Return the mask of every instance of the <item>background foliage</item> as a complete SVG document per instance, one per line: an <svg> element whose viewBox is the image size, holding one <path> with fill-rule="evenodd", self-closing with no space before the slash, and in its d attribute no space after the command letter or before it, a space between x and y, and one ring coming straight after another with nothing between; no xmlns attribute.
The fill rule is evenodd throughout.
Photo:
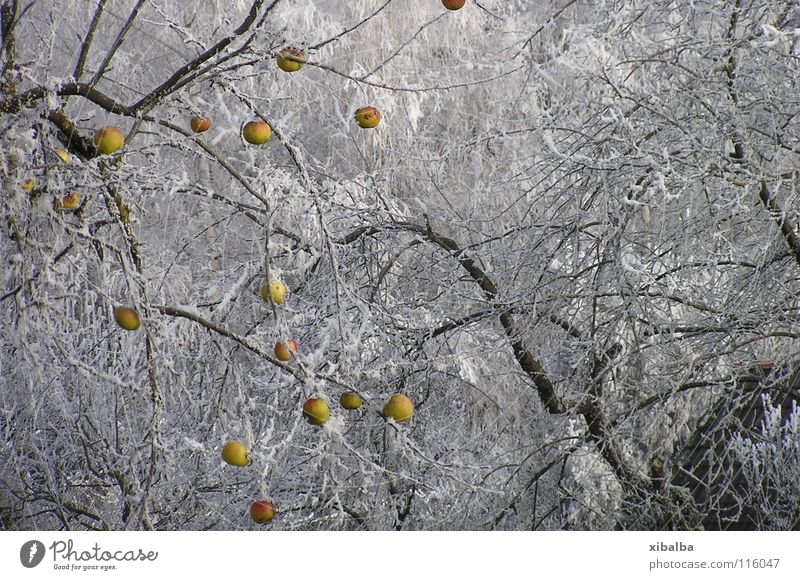
<svg viewBox="0 0 800 580"><path fill-rule="evenodd" d="M798 331L798 36L800 11L794 1L728 0L471 1L452 13L435 0L248 1L84 0L66 3L3 0L0 121L0 257L0 515L5 529L250 529L249 502L268 497L279 507L272 529L797 529L800 436L794 376ZM125 148L110 156L97 156L91 135L103 125L117 125L127 135ZM382 404L395 392L405 392L417 405L413 420L399 424L381 417ZM334 414L323 429L306 424L300 407L311 395L327 398ZM219 450L229 438L246 441L254 463L240 470L222 463ZM245 145L240 136L242 123L261 116L275 134L265 146ZM274 56L285 46L302 47L309 62L295 74L277 69ZM291 291L285 304L275 307L258 296L266 279L282 279ZM142 329L124 333L112 319L118 304L133 306L142 314ZM379 107L384 119L373 131L356 127L352 111L367 104ZM296 360L283 364L271 354L274 342L294 337L301 343ZM366 399L362 410L346 412L335 403L350 388ZM83 201L77 212L56 211L53 201L75 190ZM192 134L188 120L206 113L214 123L207 133ZM71 152L70 164L55 155L59 148Z"/></svg>

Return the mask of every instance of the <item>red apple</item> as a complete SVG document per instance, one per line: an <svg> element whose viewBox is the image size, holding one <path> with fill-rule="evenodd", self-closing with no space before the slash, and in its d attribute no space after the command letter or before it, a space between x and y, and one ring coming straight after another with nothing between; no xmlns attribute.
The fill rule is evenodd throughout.
<svg viewBox="0 0 800 580"><path fill-rule="evenodd" d="M357 124L362 128L373 128L377 126L381 119L381 114L377 108L370 106L357 109L354 114L354 118Z"/></svg>
<svg viewBox="0 0 800 580"><path fill-rule="evenodd" d="M261 524L265 524L271 521L274 517L276 512L274 504L267 500L260 500L251 504L250 509L250 515L254 522Z"/></svg>
<svg viewBox="0 0 800 580"><path fill-rule="evenodd" d="M274 345L274 353L277 359L284 362L291 360L293 354L297 352L299 348L299 343L294 339L290 339L287 343L279 342Z"/></svg>
<svg viewBox="0 0 800 580"><path fill-rule="evenodd" d="M443 6L449 10L457 10L461 8L465 5L465 0L442 0Z"/></svg>
<svg viewBox="0 0 800 580"><path fill-rule="evenodd" d="M385 405L383 411L383 415L387 418L391 418L398 422L403 422L412 418L414 411L414 406L411 400L406 396L402 394L394 394Z"/></svg>
<svg viewBox="0 0 800 580"><path fill-rule="evenodd" d="M205 117L193 116L190 121L190 126L192 130L196 133L201 133L207 131L211 126L211 120L209 117Z"/></svg>
<svg viewBox="0 0 800 580"><path fill-rule="evenodd" d="M268 123L267 123L262 120L254 120L245 124L242 133L244 140L250 144L259 145L266 143L271 138L272 130Z"/></svg>
<svg viewBox="0 0 800 580"><path fill-rule="evenodd" d="M326 401L320 398L310 398L303 404L303 415L310 424L315 425L322 425L330 419L330 409Z"/></svg>

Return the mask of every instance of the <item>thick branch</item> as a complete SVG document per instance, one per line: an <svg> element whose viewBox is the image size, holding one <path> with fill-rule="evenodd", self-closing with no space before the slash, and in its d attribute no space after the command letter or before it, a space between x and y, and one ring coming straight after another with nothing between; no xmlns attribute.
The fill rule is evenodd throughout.
<svg viewBox="0 0 800 580"><path fill-rule="evenodd" d="M536 386L539 397L548 412L554 414L562 414L567 410L556 393L554 387L541 363L531 354L521 337L510 309L504 309L500 315L500 321L511 344L514 355L521 369L526 373ZM452 254L484 292L488 300L492 301L496 298L498 290L495 284L476 262L466 254L462 248L453 240L435 233L429 225L425 228L416 224L402 223L402 227L422 234L429 240Z"/></svg>
<svg viewBox="0 0 800 580"><path fill-rule="evenodd" d="M775 221L779 227L784 238L790 250L794 256L799 266L800 264L800 240L788 220L782 209L778 203L770 194L766 182L762 181L760 187L759 196L766 209L772 214Z"/></svg>

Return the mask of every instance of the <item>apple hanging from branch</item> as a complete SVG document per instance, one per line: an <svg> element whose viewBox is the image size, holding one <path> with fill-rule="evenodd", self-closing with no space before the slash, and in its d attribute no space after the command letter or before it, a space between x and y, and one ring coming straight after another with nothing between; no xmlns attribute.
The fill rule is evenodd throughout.
<svg viewBox="0 0 800 580"><path fill-rule="evenodd" d="M190 126L192 130L196 133L202 133L210 129L211 125L211 119L206 116L201 117L199 116L193 116L190 121Z"/></svg>
<svg viewBox="0 0 800 580"><path fill-rule="evenodd" d="M400 394L394 394L386 404L383 409L383 413L384 417L393 419L397 422L402 422L410 420L414 413L414 406L411 400L406 395Z"/></svg>
<svg viewBox="0 0 800 580"><path fill-rule="evenodd" d="M327 402L321 398L310 398L303 404L303 414L309 424L321 426L329 420L330 416L330 409Z"/></svg>
<svg viewBox="0 0 800 580"><path fill-rule="evenodd" d="M117 324L122 328L129 331L136 331L140 326L140 318L136 310L132 308L123 306L119 306L115 308L114 317Z"/></svg>
<svg viewBox="0 0 800 580"><path fill-rule="evenodd" d="M284 304L288 291L284 283L278 280L273 280L268 284L264 284L261 289L260 294L263 300L268 302L271 301L277 305Z"/></svg>
<svg viewBox="0 0 800 580"><path fill-rule="evenodd" d="M362 107L356 110L354 114L354 118L359 127L367 129L376 127L381 122L381 114L378 109L372 106L365 107Z"/></svg>
<svg viewBox="0 0 800 580"><path fill-rule="evenodd" d="M114 126L106 126L96 131L94 137L94 143L97 150L98 154L103 155L111 154L117 151L123 147L125 143L124 136L120 129Z"/></svg>
<svg viewBox="0 0 800 580"><path fill-rule="evenodd" d="M249 465L251 461L247 448L242 442L235 440L231 440L224 444L221 454L223 460L227 463L233 466L242 467Z"/></svg>
<svg viewBox="0 0 800 580"><path fill-rule="evenodd" d="M274 353L277 359L283 362L288 362L299 349L299 343L294 339L290 339L287 343L281 342L277 342L274 347Z"/></svg>
<svg viewBox="0 0 800 580"><path fill-rule="evenodd" d="M465 5L466 0L442 0L443 6L449 10L453 11L457 10L461 8Z"/></svg>
<svg viewBox="0 0 800 580"><path fill-rule="evenodd" d="M280 56L276 58L277 65L280 69L286 72L295 72L301 69L305 60L304 54L298 49L292 47L288 47L280 51Z"/></svg>
<svg viewBox="0 0 800 580"><path fill-rule="evenodd" d="M248 143L255 145L261 145L267 142L271 138L272 132L270 125L262 120L254 120L245 124L242 131L242 138Z"/></svg>
<svg viewBox="0 0 800 580"><path fill-rule="evenodd" d="M340 403L343 408L347 410L355 410L361 407L363 402L360 396L356 393L352 391L345 391L340 397Z"/></svg>
<svg viewBox="0 0 800 580"><path fill-rule="evenodd" d="M275 517L276 511L274 504L267 500L260 500L252 503L250 507L250 514L253 521L260 524L265 524L271 521Z"/></svg>
<svg viewBox="0 0 800 580"><path fill-rule="evenodd" d="M81 198L76 192L72 192L61 198L55 197L53 201L53 206L56 211L72 211L78 209L81 203Z"/></svg>

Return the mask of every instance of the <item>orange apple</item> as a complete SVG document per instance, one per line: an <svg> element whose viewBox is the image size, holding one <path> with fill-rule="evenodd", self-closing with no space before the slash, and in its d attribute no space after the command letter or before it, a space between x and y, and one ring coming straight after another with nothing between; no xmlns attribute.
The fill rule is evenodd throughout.
<svg viewBox="0 0 800 580"><path fill-rule="evenodd" d="M260 500L251 504L250 509L250 515L254 522L261 524L265 524L269 522L274 518L276 510L274 504L267 500Z"/></svg>
<svg viewBox="0 0 800 580"><path fill-rule="evenodd" d="M106 126L96 131L94 137L94 141L98 154L103 155L114 153L123 147L125 143L123 134L116 126Z"/></svg>
<svg viewBox="0 0 800 580"><path fill-rule="evenodd" d="M279 342L274 345L274 353L277 359L284 362L291 360L293 354L297 352L299 348L298 342L294 339L290 339L288 343Z"/></svg>
<svg viewBox="0 0 800 580"><path fill-rule="evenodd" d="M190 126L192 130L196 133L202 133L208 130L211 126L211 118L203 116L205 117L193 116L190 121Z"/></svg>
<svg viewBox="0 0 800 580"><path fill-rule="evenodd" d="M115 307L114 316L115 320L120 327L126 330L132 331L137 330L140 326L140 318L136 310L132 308L121 306Z"/></svg>
<svg viewBox="0 0 800 580"><path fill-rule="evenodd" d="M284 283L278 280L274 280L267 284L263 285L260 292L261 296L264 301L268 301L272 300L275 304L281 304L285 301L287 294L287 289Z"/></svg>
<svg viewBox="0 0 800 580"><path fill-rule="evenodd" d="M356 393L352 391L345 391L340 397L340 403L343 408L349 410L356 410L362 406L362 400L360 396Z"/></svg>
<svg viewBox="0 0 800 580"><path fill-rule="evenodd" d="M391 418L398 422L403 422L412 418L414 411L414 407L412 401L406 396L402 394L394 394L385 405L383 409L383 415L387 418Z"/></svg>
<svg viewBox="0 0 800 580"><path fill-rule="evenodd" d="M304 54L298 49L292 47L288 47L280 51L280 56L276 58L277 65L280 69L286 72L295 72L301 69L305 60Z"/></svg>
<svg viewBox="0 0 800 580"><path fill-rule="evenodd" d="M225 443L221 453L223 460L227 463L234 466L241 467L248 466L251 462L246 446L241 441L232 440Z"/></svg>
<svg viewBox="0 0 800 580"><path fill-rule="evenodd" d="M259 145L266 143L271 138L272 130L268 123L267 123L262 120L254 120L245 124L242 133L244 140L250 144Z"/></svg>
<svg viewBox="0 0 800 580"><path fill-rule="evenodd" d="M442 0L443 6L449 10L457 10L461 8L465 5L465 0Z"/></svg>
<svg viewBox="0 0 800 580"><path fill-rule="evenodd" d="M330 419L330 409L326 401L321 398L310 398L303 404L303 415L310 424L315 425L322 425Z"/></svg>
<svg viewBox="0 0 800 580"><path fill-rule="evenodd" d="M354 114L354 118L357 124L362 128L373 128L377 126L381 119L381 114L376 107L368 106L357 109Z"/></svg>
<svg viewBox="0 0 800 580"><path fill-rule="evenodd" d="M69 211L77 209L81 203L81 198L76 192L72 192L61 198L55 197L53 203L54 209L58 210Z"/></svg>

